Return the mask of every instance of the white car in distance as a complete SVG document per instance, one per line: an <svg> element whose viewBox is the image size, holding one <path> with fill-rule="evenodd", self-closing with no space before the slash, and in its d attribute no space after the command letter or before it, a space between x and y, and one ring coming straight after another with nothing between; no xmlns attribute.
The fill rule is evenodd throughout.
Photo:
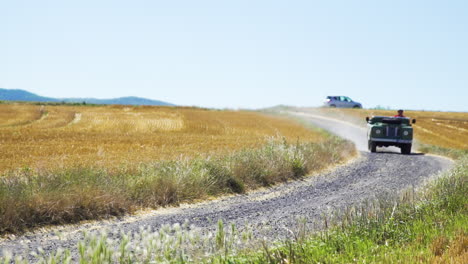
<svg viewBox="0 0 468 264"><path fill-rule="evenodd" d="M324 103L324 106L329 107L349 108L362 108L362 104L358 102L353 101L352 99L346 96L327 96L327 97Z"/></svg>

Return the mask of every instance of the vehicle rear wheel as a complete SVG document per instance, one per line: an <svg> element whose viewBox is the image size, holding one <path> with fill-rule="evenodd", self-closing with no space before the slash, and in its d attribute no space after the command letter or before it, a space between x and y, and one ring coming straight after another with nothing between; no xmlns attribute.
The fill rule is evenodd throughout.
<svg viewBox="0 0 468 264"><path fill-rule="evenodd" d="M376 151L377 144L375 142L371 141L369 141L368 144L368 148L370 152L375 153Z"/></svg>
<svg viewBox="0 0 468 264"><path fill-rule="evenodd" d="M401 153L404 154L411 154L411 152L412 144L405 144L401 146Z"/></svg>

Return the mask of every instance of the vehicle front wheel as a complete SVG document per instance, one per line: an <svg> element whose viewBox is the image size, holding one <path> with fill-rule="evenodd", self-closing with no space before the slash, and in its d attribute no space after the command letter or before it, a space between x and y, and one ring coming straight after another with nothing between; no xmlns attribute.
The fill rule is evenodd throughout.
<svg viewBox="0 0 468 264"><path fill-rule="evenodd" d="M404 154L411 154L411 152L412 144L404 144L406 145L402 145L401 148L401 153Z"/></svg>
<svg viewBox="0 0 468 264"><path fill-rule="evenodd" d="M368 148L370 152L375 153L376 151L377 144L376 143L372 141L368 141Z"/></svg>

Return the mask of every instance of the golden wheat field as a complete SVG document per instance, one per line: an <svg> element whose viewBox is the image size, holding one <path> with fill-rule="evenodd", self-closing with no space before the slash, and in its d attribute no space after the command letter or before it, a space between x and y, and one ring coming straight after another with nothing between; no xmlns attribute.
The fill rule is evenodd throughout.
<svg viewBox="0 0 468 264"><path fill-rule="evenodd" d="M133 165L155 161L224 153L245 148L255 148L264 143L268 137L279 136L291 141L302 141L317 142L323 140L323 135L305 128L291 121L246 111L218 111L193 108L159 107L101 106L48 105L44 106L28 104L0 104L0 172L28 168L36 170L77 166L98 166L108 168Z"/></svg>
<svg viewBox="0 0 468 264"><path fill-rule="evenodd" d="M413 127L415 132L415 136L418 141L422 143L446 148L463 149L468 149L468 112L445 112L423 111L405 111L405 116L416 119L416 123ZM384 110L360 109L319 109L323 113L337 117L350 116L354 117L353 122L358 123L365 124L365 116L392 116L396 114L396 111Z"/></svg>

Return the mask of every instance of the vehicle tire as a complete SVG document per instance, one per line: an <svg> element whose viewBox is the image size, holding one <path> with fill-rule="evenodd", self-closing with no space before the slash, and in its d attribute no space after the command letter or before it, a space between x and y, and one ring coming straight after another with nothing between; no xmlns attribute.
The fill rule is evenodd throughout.
<svg viewBox="0 0 468 264"><path fill-rule="evenodd" d="M358 105L355 105L353 108L357 109L362 108Z"/></svg>
<svg viewBox="0 0 468 264"><path fill-rule="evenodd" d="M331 108L336 108L336 105L330 105Z"/></svg>
<svg viewBox="0 0 468 264"><path fill-rule="evenodd" d="M406 154L406 145L402 145L400 148L401 150L401 154Z"/></svg>
<svg viewBox="0 0 468 264"><path fill-rule="evenodd" d="M370 152L374 153L376 152L376 148L377 146L375 142L371 141L368 142L368 147Z"/></svg>
<svg viewBox="0 0 468 264"><path fill-rule="evenodd" d="M404 154L411 154L411 152L412 144L405 144L401 146L401 153Z"/></svg>

